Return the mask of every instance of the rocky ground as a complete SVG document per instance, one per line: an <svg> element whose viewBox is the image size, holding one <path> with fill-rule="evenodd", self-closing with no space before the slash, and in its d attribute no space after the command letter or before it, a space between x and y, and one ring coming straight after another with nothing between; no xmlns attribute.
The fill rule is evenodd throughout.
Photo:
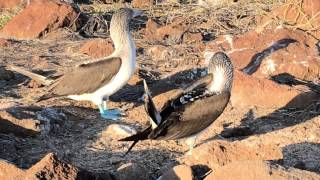
<svg viewBox="0 0 320 180"><path fill-rule="evenodd" d="M319 51L320 3L316 0L259 1L203 1L191 3L168 1L135 0L128 4L105 1L95 1L89 5L86 1L69 2L35 0L27 1L16 0L0 1L0 55L1 59L0 78L0 179L158 179L247 179L320 179L320 121L319 84L320 64ZM200 136L192 156L184 155L188 148L183 141L147 141L138 143L130 154L123 156L130 144L117 140L147 126L148 122L142 103L143 88L141 80L146 78L158 108L179 89L203 75L204 56L211 52L224 51L230 56L235 68L235 76L230 103L222 115ZM117 9L126 5L145 10L145 15L133 21L132 31L137 47L138 69L128 84L111 98L110 106L123 109L126 114L124 120L115 122L101 119L96 107L89 102L78 102L67 99L55 99L34 103L32 99L45 92L46 86L5 68L12 63L40 74L54 78L65 72L68 68L85 61L109 55L113 50L112 42L108 35L108 27L112 13Z"/></svg>

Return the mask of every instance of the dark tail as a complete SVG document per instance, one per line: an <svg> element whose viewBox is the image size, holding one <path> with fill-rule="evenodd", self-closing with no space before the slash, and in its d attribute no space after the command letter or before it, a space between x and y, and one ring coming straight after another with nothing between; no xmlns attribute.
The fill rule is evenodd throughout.
<svg viewBox="0 0 320 180"><path fill-rule="evenodd" d="M53 81L48 79L45 77L40 75L26 70L17 66L11 65L7 66L7 68L12 71L15 71L28 77L42 84L47 86L51 84L52 84Z"/></svg>
<svg viewBox="0 0 320 180"><path fill-rule="evenodd" d="M118 140L121 141L134 141L132 145L129 148L125 154L126 156L139 141L148 139L148 135L150 134L152 130L151 126L149 127L143 131L131 136Z"/></svg>
<svg viewBox="0 0 320 180"><path fill-rule="evenodd" d="M52 95L54 94L48 93L50 94L45 94L41 96L34 99L34 101L35 103L49 99L55 97L59 97L57 96Z"/></svg>
<svg viewBox="0 0 320 180"><path fill-rule="evenodd" d="M161 117L159 112L158 112L152 99L152 97L147 85L146 81L144 79L144 92L145 90L144 97L144 106L146 111L149 116L150 121L152 120L154 124L159 125L159 124L161 121ZM152 122L151 123L152 125Z"/></svg>

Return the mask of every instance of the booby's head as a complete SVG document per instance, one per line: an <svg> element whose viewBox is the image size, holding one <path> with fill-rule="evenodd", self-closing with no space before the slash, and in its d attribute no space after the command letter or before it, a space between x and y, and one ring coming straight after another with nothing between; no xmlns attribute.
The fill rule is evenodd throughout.
<svg viewBox="0 0 320 180"><path fill-rule="evenodd" d="M230 92L232 87L233 79L233 66L231 61L227 55L225 53L221 52L217 52L209 59L208 66L208 73L213 75L213 79L211 83L208 85L208 89L210 92L219 93L228 91Z"/></svg>
<svg viewBox="0 0 320 180"><path fill-rule="evenodd" d="M113 40L115 44L116 47L118 43L123 43L120 41L127 40L126 37L130 36L129 31L129 24L132 18L142 15L144 13L141 11L128 8L122 8L113 14L110 25L110 35Z"/></svg>

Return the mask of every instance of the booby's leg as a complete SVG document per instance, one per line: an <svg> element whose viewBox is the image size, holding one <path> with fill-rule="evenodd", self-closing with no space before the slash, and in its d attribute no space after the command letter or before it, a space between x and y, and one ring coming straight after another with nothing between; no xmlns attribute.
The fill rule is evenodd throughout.
<svg viewBox="0 0 320 180"><path fill-rule="evenodd" d="M121 120L121 118L123 114L121 110L117 109L108 109L107 106L107 101L105 100L101 103L103 104L98 105L101 116L102 117L106 119L117 121L115 120Z"/></svg>
<svg viewBox="0 0 320 180"><path fill-rule="evenodd" d="M193 136L192 136L188 138L187 138L186 142L189 147L189 151L185 154L191 156L192 154L192 153L196 139L197 139L197 136L195 135Z"/></svg>
<svg viewBox="0 0 320 180"><path fill-rule="evenodd" d="M122 111L123 110L117 109L108 109L107 106L107 100L104 100L103 103L103 109L109 112L110 113L122 116L123 115L124 115Z"/></svg>

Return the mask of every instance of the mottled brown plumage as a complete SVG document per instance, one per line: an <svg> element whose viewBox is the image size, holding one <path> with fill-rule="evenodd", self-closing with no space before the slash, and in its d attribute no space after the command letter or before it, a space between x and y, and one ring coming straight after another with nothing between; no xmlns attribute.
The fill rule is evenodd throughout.
<svg viewBox="0 0 320 180"><path fill-rule="evenodd" d="M218 95L214 95L194 102L177 108L165 121L151 132L148 138L150 139L167 140L171 140L183 138L194 135L198 133L208 127L215 120L220 116L227 105L229 101L230 96L230 92L225 92Z"/></svg>
<svg viewBox="0 0 320 180"><path fill-rule="evenodd" d="M189 137L194 140L190 145L190 151L192 150L196 135L212 124L223 112L229 101L233 78L233 67L231 62L227 55L221 52L217 52L212 58L208 68L209 74L201 78L186 88L182 90L175 96L170 98L159 112L156 110L149 91L145 82L145 93L144 97L145 105L145 109L149 116L151 123L151 125L143 131L132 136L119 140L122 141L135 141L130 147L127 152L128 153L138 141L147 139L162 140L174 140Z"/></svg>

